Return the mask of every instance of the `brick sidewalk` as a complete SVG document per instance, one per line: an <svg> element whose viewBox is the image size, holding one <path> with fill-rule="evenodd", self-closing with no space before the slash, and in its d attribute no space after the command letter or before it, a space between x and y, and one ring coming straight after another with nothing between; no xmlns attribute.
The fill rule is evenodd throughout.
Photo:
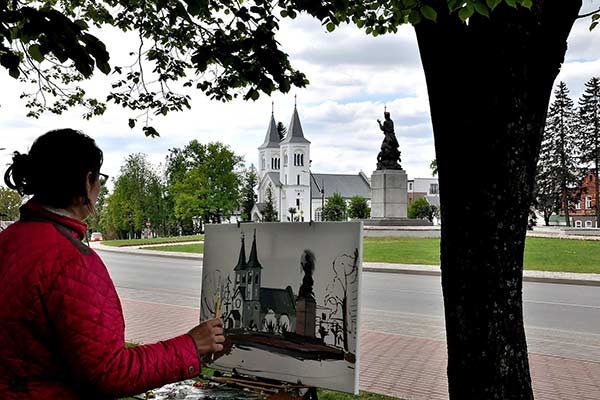
<svg viewBox="0 0 600 400"><path fill-rule="evenodd" d="M411 400L438 400L447 399L446 362L446 341L366 330L362 330L360 349L360 385L361 389ZM539 354L530 354L530 363L535 396L537 400L600 400L600 363L584 361ZM193 308L160 304L136 300L121 299L126 322L126 337L128 341L138 343L150 343L175 336L186 332L198 322L200 310Z"/></svg>

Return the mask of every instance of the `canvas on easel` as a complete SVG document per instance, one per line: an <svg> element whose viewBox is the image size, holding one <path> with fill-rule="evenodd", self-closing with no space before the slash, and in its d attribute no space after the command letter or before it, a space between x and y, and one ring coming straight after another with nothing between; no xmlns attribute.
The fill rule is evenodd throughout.
<svg viewBox="0 0 600 400"><path fill-rule="evenodd" d="M201 304L201 321L220 316L224 323L226 336L231 344L230 352L216 360L210 366L220 369L233 370L241 374L272 379L358 394L358 320L360 281L362 258L362 224L358 222L337 223L277 223L208 225L205 234Z"/></svg>

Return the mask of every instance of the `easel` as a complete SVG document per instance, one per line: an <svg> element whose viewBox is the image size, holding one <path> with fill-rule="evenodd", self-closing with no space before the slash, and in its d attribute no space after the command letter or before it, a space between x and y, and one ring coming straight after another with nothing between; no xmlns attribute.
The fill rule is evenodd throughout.
<svg viewBox="0 0 600 400"><path fill-rule="evenodd" d="M265 396L257 398L265 400L318 400L317 388L300 384L291 384L274 380L263 379L256 377L248 377L235 374L228 376L202 376L203 379L209 382L214 382L229 387L254 391L258 394Z"/></svg>

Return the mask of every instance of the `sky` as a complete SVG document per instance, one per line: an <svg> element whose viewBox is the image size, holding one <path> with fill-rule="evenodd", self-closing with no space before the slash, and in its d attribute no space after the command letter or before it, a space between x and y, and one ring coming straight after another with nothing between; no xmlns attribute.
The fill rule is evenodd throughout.
<svg viewBox="0 0 600 400"><path fill-rule="evenodd" d="M0 149L0 173L4 174L13 151L27 152L34 139L48 130L68 127L81 130L94 138L105 153L105 162L101 171L115 178L128 154L143 152L159 170L169 149L184 146L195 138L201 142L222 141L243 157L246 165L257 165L258 153L257 148L263 141L268 127L273 101L275 119L289 126L296 94L298 111L306 139L311 141L312 172L317 173L344 173L355 174L362 170L369 176L376 167L376 157L383 138L376 121L383 118L384 105L390 111L400 146L402 166L410 178L431 176L429 165L435 156L426 85L414 32L411 26L402 27L397 34L374 38L351 26L344 26L329 34L315 19L301 16L294 20L284 19L276 37L289 55L292 65L307 75L311 85L302 89L293 88L288 94L262 95L256 102L237 100L226 103L211 101L198 90L190 91L192 110L155 118L150 122L162 135L158 138L145 138L140 125L132 130L126 123L134 114L111 103L105 115L87 120L82 119L83 110L72 110L61 115L44 114L40 119L27 118L25 102L18 98L25 88L7 74L6 69L0 68ZM565 81L575 101L582 93L585 82L594 76L600 76L600 27L589 33L590 18L577 21L570 35L565 62L556 82ZM104 32L99 36L106 42L114 66L127 59L131 41L116 31ZM111 82L99 72L85 87L100 98L106 95L105 87ZM586 0L582 12L599 8L600 0Z"/></svg>

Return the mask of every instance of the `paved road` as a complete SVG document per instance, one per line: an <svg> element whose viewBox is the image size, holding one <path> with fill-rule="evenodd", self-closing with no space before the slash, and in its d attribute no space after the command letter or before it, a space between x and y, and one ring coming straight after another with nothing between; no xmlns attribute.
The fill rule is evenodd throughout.
<svg viewBox="0 0 600 400"><path fill-rule="evenodd" d="M535 283L526 283L524 287L525 320L530 352L600 362L600 287ZM398 274L363 273L362 327L371 330L434 339L444 339L443 305L439 277ZM199 261L113 253L100 251L101 255L107 265L120 294L124 298L149 301L182 306L198 307L201 282L201 266Z"/></svg>

